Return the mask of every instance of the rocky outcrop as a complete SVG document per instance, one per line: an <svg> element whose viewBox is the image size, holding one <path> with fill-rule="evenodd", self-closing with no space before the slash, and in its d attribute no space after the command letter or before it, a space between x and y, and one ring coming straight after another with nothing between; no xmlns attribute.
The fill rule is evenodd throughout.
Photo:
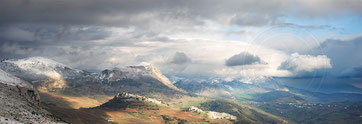
<svg viewBox="0 0 362 124"><path fill-rule="evenodd" d="M38 92L39 91L37 91L32 88L28 88L16 86L17 87L13 89L14 91L19 93L19 95L23 97L28 101L31 103L38 105L40 104L40 96Z"/></svg>
<svg viewBox="0 0 362 124"><path fill-rule="evenodd" d="M196 113L203 113L206 112L196 107L192 106L188 109L188 111Z"/></svg>
<svg viewBox="0 0 362 124"><path fill-rule="evenodd" d="M127 92L121 92L123 93L118 93L114 98L105 103L98 107L103 108L114 108L119 109L119 108L123 109L127 108L146 109L158 109L158 106L161 105L167 105L160 101L155 99L149 98L146 97L133 94L125 93Z"/></svg>
<svg viewBox="0 0 362 124"><path fill-rule="evenodd" d="M226 119L233 120L237 120L237 117L229 114L227 113L222 113L213 111L209 111L207 112L208 118L213 119Z"/></svg>
<svg viewBox="0 0 362 124"><path fill-rule="evenodd" d="M223 113L212 111L204 111L196 107L192 106L188 109L188 111L201 114L202 113L208 114L207 115L207 117L211 119L224 119L233 120L237 120L237 117L229 114L227 113Z"/></svg>
<svg viewBox="0 0 362 124"><path fill-rule="evenodd" d="M126 92L121 92L123 93L119 93L112 99L121 100L132 101L134 100L148 102L157 104L162 105L160 104L165 105L163 102L155 99L144 97L146 96L141 96L133 94L130 94Z"/></svg>

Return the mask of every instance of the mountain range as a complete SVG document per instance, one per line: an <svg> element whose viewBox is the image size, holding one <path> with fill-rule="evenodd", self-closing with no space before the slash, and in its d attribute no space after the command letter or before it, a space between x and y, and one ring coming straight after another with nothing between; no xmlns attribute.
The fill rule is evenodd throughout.
<svg viewBox="0 0 362 124"><path fill-rule="evenodd" d="M338 93L330 94L300 89L279 83L272 78L268 78L252 83L246 83L236 80L231 81L217 80L198 80L184 79L171 82L161 71L152 65L148 64L144 64L135 66L117 67L97 72L91 72L75 69L66 65L47 58L39 57L32 57L18 60L12 59L2 60L0 63L0 80L2 87L0 96L2 109L0 112L0 122L39 123L197 123L305 123L293 117L289 117L282 114L278 114L279 110L277 105L285 104L289 106L294 105L300 105L314 103L337 103L346 101L359 103L362 99L362 95L357 93ZM200 112L190 111L191 106L207 112L206 113ZM349 122L355 122L362 121L361 118L354 118ZM331 117L333 114L327 114L326 117ZM355 110L353 114L361 114ZM317 114L321 114L315 111L309 111ZM19 108L14 110L10 108ZM24 114L18 115L19 112Z"/></svg>

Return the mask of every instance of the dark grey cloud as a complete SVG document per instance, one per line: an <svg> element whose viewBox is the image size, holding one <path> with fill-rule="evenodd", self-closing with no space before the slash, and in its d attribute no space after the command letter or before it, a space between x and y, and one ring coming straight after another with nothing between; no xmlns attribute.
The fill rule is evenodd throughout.
<svg viewBox="0 0 362 124"><path fill-rule="evenodd" d="M315 49L321 49L325 55L326 54L331 60L331 64L334 65L332 69L329 73L332 75L339 77L340 76L346 76L346 74L354 75L358 76L359 74L360 76L359 67L362 67L362 48L362 36L361 36L351 39L344 40L338 39L329 39L323 42L320 47Z"/></svg>
<svg viewBox="0 0 362 124"><path fill-rule="evenodd" d="M94 27L95 28L89 27L85 28L79 27L59 26L53 25L12 25L0 27L0 47L2 48L0 51L0 58L9 57L10 55L14 57L21 56L35 56L33 55L41 56L46 54L50 54L59 55L56 51L65 47L69 47L87 49L96 45L92 41L104 39L110 35L110 33L100 28Z"/></svg>
<svg viewBox="0 0 362 124"><path fill-rule="evenodd" d="M180 1L174 0L109 0L105 1L91 0L2 0L0 6L0 58L20 58L32 56L40 56L49 57L65 63L75 63L86 68L101 68L105 66L107 60L112 57L122 57L130 54L137 56L133 51L141 51L146 53L144 49L155 49L160 46L166 47L171 42L178 42L183 40L167 37L178 33L191 32L196 32L200 30L206 30L201 27L210 22L228 26L260 26L282 24L283 20L281 18L298 15L298 18L307 18L314 17L335 16L335 12L342 11L352 15L361 15L361 1L355 1L345 2L337 0L335 1L324 1L316 7L311 6L303 1L295 1L273 0L264 1L246 0L241 1L229 0L224 1L216 0L184 0ZM180 66L175 63L184 63L188 56L176 53L173 61L175 66ZM252 57L247 61L237 61L237 59L232 62L231 66L260 61L259 57ZM249 32L240 32L230 31L229 33L235 33L240 34ZM122 30L113 30L113 28L125 28ZM141 50L132 47L142 47ZM117 32L123 32L118 35Z"/></svg>
<svg viewBox="0 0 362 124"><path fill-rule="evenodd" d="M361 78L362 76L362 66L358 67L355 67L347 69L346 70L342 72L340 77L353 78Z"/></svg>
<svg viewBox="0 0 362 124"><path fill-rule="evenodd" d="M173 32L180 32L194 30L193 27L203 25L206 20L211 20L217 23L228 25L251 26L257 26L281 24L279 17L284 17L290 15L287 10L297 8L301 8L299 11L303 13L309 7L303 7L304 3L299 5L302 7L293 7L299 4L279 0L265 1L261 2L252 0L238 1L233 1L203 0L195 1L187 0L183 1L157 0L142 0L138 1L128 0L109 0L105 1L91 0L74 0L70 1L66 0L51 1L47 0L2 0L0 6L0 44L4 49L1 50L0 57L16 55L22 56L28 53L37 55L43 52L50 54L54 51L42 51L48 48L55 48L75 46L84 49L88 49L94 46L141 46L144 45L136 42L176 42L172 39L166 36ZM106 39L113 34L106 29L114 27L119 27L132 28L135 30L124 34L128 36L119 37L111 41L94 43L93 41ZM353 13L360 13L360 8L354 6L361 2L355 1L346 3L336 7L333 7L339 1L327 2L332 5L332 10L344 9L345 11ZM330 7L321 7L324 9L329 9Z"/></svg>
<svg viewBox="0 0 362 124"><path fill-rule="evenodd" d="M68 42L74 43L74 41L87 41L100 40L104 39L109 36L110 36L110 32L101 27L94 26L90 27L90 26L86 27L80 26L73 26L51 25L7 25L9 26L4 26L0 27L0 33L1 31L0 37L2 41L19 42L25 42L27 41L35 43L70 43Z"/></svg>
<svg viewBox="0 0 362 124"><path fill-rule="evenodd" d="M228 59L226 60L225 65L228 66L236 66L249 65L259 63L263 63L259 57L251 54L247 52L241 52L241 53L234 55Z"/></svg>
<svg viewBox="0 0 362 124"><path fill-rule="evenodd" d="M106 61L111 57L116 56L126 56L126 54L121 51L117 51L116 47L125 46L135 46L131 39L119 39L107 40L112 35L108 28L96 26L80 26L58 25L50 25L46 24L42 25L36 24L23 24L21 25L9 25L0 27L0 59L9 58L21 58L37 56L48 57L67 64L83 69L101 69L110 66L116 66L113 64Z"/></svg>
<svg viewBox="0 0 362 124"><path fill-rule="evenodd" d="M173 24L175 20L196 24L202 24L203 20L212 20L220 22L230 19L232 24L251 26L257 26L269 24L279 21L279 18L292 15L297 15L306 17L310 17L314 15L328 16L343 12L360 15L361 10L360 6L362 2L357 0L347 2L340 0L314 2L312 1L288 1L278 0L262 1L248 0L238 1L228 0L224 1L214 0L200 0L196 1L190 0L177 1L173 0L109 0L105 1L91 0L59 0L55 1L43 0L34 0L30 1L26 0L2 0L0 7L0 23L4 24L13 23L60 24L91 25L126 26L134 25L146 27L156 21Z"/></svg>
<svg viewBox="0 0 362 124"><path fill-rule="evenodd" d="M100 1L94 0L54 1L41 0L29 1L20 1L4 0L0 6L0 23L6 24L9 23L13 23L62 24L85 25L96 25L119 26L130 26L134 25L142 27L146 27L157 21L173 24L175 20L197 24L201 24L203 19L216 19L225 14L230 15L229 12L254 12L255 8L246 8L244 3L236 3L229 1L225 2L215 1L187 1L151 0L131 1L133 0L116 0ZM246 16L242 14L237 14L237 18L241 19ZM254 21L247 21L248 25ZM211 5L206 7L205 4ZM237 6L232 4L240 4ZM242 7L246 9L238 9ZM226 8L232 8L230 9L224 9Z"/></svg>
<svg viewBox="0 0 362 124"><path fill-rule="evenodd" d="M191 62L191 60L185 53L181 52L176 52L170 61L170 63L175 64L187 64L185 63Z"/></svg>

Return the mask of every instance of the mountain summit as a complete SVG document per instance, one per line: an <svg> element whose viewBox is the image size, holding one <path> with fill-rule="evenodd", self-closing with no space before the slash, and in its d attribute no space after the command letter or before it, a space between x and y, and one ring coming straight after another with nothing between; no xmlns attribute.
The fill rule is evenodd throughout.
<svg viewBox="0 0 362 124"><path fill-rule="evenodd" d="M185 93L186 92L182 90L173 85L166 76L163 75L160 70L150 64L146 65L130 66L119 68L114 68L110 70L105 70L99 73L99 79L107 83L116 82L122 80L143 80L149 78L153 80L155 80L161 83L171 89L181 92Z"/></svg>

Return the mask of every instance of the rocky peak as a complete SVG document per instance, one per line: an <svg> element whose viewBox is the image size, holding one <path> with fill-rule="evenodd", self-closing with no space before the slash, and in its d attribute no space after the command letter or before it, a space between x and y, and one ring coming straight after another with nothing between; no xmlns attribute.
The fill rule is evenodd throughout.
<svg viewBox="0 0 362 124"><path fill-rule="evenodd" d="M113 97L115 98L113 99L134 99L141 100L141 101L145 99L146 99L146 97L132 94L125 92L121 92L123 93L119 93Z"/></svg>
<svg viewBox="0 0 362 124"><path fill-rule="evenodd" d="M104 81L107 82L112 82L126 79L139 80L144 80L148 78L152 78L158 81L164 85L174 90L181 92L186 93L186 92L180 89L173 85L165 75L163 75L161 71L157 68L150 64L146 65L130 66L128 66L120 68L114 68L110 70L105 70L100 73L99 74L99 79Z"/></svg>

